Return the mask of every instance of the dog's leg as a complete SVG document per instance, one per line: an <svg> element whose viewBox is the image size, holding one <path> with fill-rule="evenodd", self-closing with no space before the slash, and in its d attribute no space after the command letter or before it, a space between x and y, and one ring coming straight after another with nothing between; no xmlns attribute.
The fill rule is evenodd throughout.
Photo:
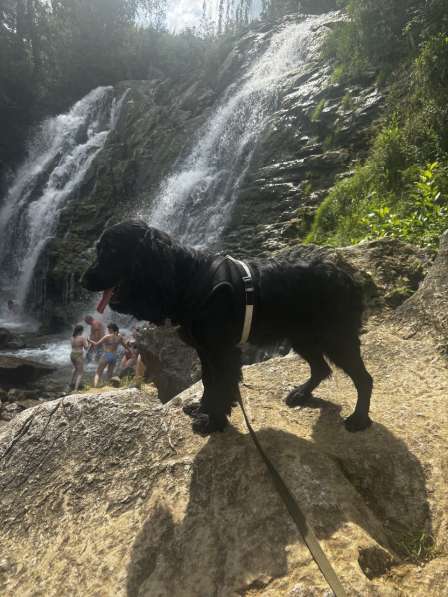
<svg viewBox="0 0 448 597"><path fill-rule="evenodd" d="M218 351L216 347L201 351L200 356L203 368L203 377L204 393L198 410L194 413L193 430L197 433L204 435L217 431L223 431L228 423L228 417L238 398L239 388L239 383L241 376L241 350L233 345L225 350L221 347Z"/></svg>
<svg viewBox="0 0 448 597"><path fill-rule="evenodd" d="M372 378L366 369L361 355L359 338L357 337L350 340L345 340L344 344L328 353L328 355L334 363L344 371L352 380L356 388L358 396L356 406L354 412L345 421L345 426L348 431L353 432L365 430L373 423L369 417L370 402L373 386L373 382Z"/></svg>
<svg viewBox="0 0 448 597"><path fill-rule="evenodd" d="M206 405L207 401L206 396L207 388L210 389L212 382L212 371L208 363L207 354L203 350L197 350L201 365L201 378L204 390L203 395L199 401L190 403L183 406L183 412L193 418L197 418L202 414L206 414Z"/></svg>
<svg viewBox="0 0 448 597"><path fill-rule="evenodd" d="M310 378L303 384L295 388L288 395L286 399L286 404L291 407L301 405L305 405L308 400L312 397L313 390L325 379L330 376L331 370L324 358L322 353L317 349L306 348L301 344L293 344L293 349L308 362L311 372Z"/></svg>

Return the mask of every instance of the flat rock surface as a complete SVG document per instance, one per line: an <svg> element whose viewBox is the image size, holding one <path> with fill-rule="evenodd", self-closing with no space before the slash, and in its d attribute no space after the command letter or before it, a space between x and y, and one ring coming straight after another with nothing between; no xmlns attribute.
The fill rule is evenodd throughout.
<svg viewBox="0 0 448 597"><path fill-rule="evenodd" d="M236 409L226 432L205 438L192 434L189 419L181 412L181 402L200 395L199 383L165 406L138 390L66 397L24 412L0 431L0 594L9 596L116 595L163 597L298 596L331 595L283 505ZM340 372L323 384L308 408L287 409L283 401L288 390L307 375L307 367L296 357L279 358L245 368L243 394L261 442L303 508L349 595L363 596L445 596L448 583L447 541L448 537L448 422L447 417L448 369L429 336L405 339L398 328L386 323L363 335L364 355L375 382L372 410L373 426L364 433L348 434L341 423L354 407L355 389Z"/></svg>
<svg viewBox="0 0 448 597"><path fill-rule="evenodd" d="M34 361L13 356L0 355L0 387L4 388L11 386L23 387L30 383L34 382L44 376L48 375L54 371L54 367Z"/></svg>

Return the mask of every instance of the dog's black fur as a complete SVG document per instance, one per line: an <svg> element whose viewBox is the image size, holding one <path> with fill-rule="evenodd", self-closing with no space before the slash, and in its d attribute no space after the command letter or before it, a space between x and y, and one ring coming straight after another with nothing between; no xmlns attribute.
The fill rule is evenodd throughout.
<svg viewBox="0 0 448 597"><path fill-rule="evenodd" d="M245 298L244 287L235 265L229 260L181 246L166 234L141 222L126 222L107 228L97 244L97 260L85 273L81 284L93 292L115 287L110 306L113 310L161 325L167 318L180 325L181 338L195 348L201 361L204 393L199 405L188 412L194 418L193 429L203 434L223 429L239 395L239 382L241 378L241 353L239 345L244 318ZM287 396L289 406L305 404L318 384L332 373L325 356L350 376L357 390L358 398L354 413L344 421L348 431L365 430L372 423L368 417L373 380L365 368L360 352L359 335L363 310L361 292L351 277L341 269L320 259L315 259L308 263L271 259L264 261L247 261L253 274L256 295L252 330L249 340L254 345L269 345L282 340L288 340L296 352L310 364L311 377Z"/></svg>

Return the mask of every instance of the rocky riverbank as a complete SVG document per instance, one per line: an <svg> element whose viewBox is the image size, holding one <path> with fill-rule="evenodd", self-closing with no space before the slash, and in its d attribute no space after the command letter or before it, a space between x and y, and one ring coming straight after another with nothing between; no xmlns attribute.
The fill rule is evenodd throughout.
<svg viewBox="0 0 448 597"><path fill-rule="evenodd" d="M138 390L68 397L23 413L0 434L2 551L0 586L4 595L30 595L41 590L51 597L76 590L85 594L207 596L212 595L320 595L327 587L295 530L246 431L239 411L234 412L230 429L205 440L191 433L190 423L181 410L181 402L198 396L201 387L196 386L164 407ZM364 355L376 382L371 415L375 424L363 434L347 434L341 422L354 406L353 386L339 373L319 389L318 396L308 407L289 410L282 401L292 385L307 375L306 367L294 356L245 368L243 393L261 441L306 512L320 540L349 594L367 596L442 595L448 582L446 543L448 538L446 456L448 445L446 412L447 368L429 335L405 339L395 322L373 325L363 339Z"/></svg>
<svg viewBox="0 0 448 597"><path fill-rule="evenodd" d="M190 420L182 413L182 404L200 396L200 382L163 406L154 393L131 390L63 397L22 413L0 430L0 524L3 548L0 563L0 589L4 595L32 595L42 590L49 597L67 593L199 597L241 595L272 597L322 594L328 588L295 529L244 426L240 411L235 409L228 430L205 439L192 434ZM371 315L362 338L364 358L374 380L371 429L357 435L346 432L341 420L352 411L356 394L350 381L339 371L322 385L314 398L304 407L289 409L283 401L289 390L309 373L305 364L292 355L245 367L242 392L260 440L303 508L349 595L387 597L443 595L448 583L447 419L448 370L446 357L447 325L448 233L442 238L441 249L433 264L420 252L393 240L367 244L329 254L332 259L345 259L346 267L364 264L365 288L374 288L369 300Z"/></svg>
<svg viewBox="0 0 448 597"><path fill-rule="evenodd" d="M10 420L19 413L44 401L53 400L62 396L65 392L71 377L72 368L70 364L68 334L61 336L43 336L37 332L24 331L26 326L13 325L11 329L5 328L0 328L0 339L4 339L0 346L0 424ZM8 325L8 321L3 320L4 325Z"/></svg>

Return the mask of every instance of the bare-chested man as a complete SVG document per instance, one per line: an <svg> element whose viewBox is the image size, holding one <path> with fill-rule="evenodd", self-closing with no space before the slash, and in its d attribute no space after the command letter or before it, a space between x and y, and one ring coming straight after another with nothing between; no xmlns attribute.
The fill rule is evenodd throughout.
<svg viewBox="0 0 448 597"><path fill-rule="evenodd" d="M94 379L94 387L97 387L104 369L107 367L106 373L107 379L110 379L113 375L118 356L117 350L120 345L127 349L127 344L123 338L119 333L119 329L117 325L112 323L107 326L108 333L97 342L90 340L90 343L94 346L102 345L104 348L104 352L99 362Z"/></svg>
<svg viewBox="0 0 448 597"><path fill-rule="evenodd" d="M90 329L89 340L95 343L99 342L105 333L105 327L102 322L93 318L93 317L89 315L84 318L85 323L89 325ZM102 355L103 349L101 345L96 346L96 345L92 343L89 350L87 354L86 360L89 362L93 360L98 363Z"/></svg>

